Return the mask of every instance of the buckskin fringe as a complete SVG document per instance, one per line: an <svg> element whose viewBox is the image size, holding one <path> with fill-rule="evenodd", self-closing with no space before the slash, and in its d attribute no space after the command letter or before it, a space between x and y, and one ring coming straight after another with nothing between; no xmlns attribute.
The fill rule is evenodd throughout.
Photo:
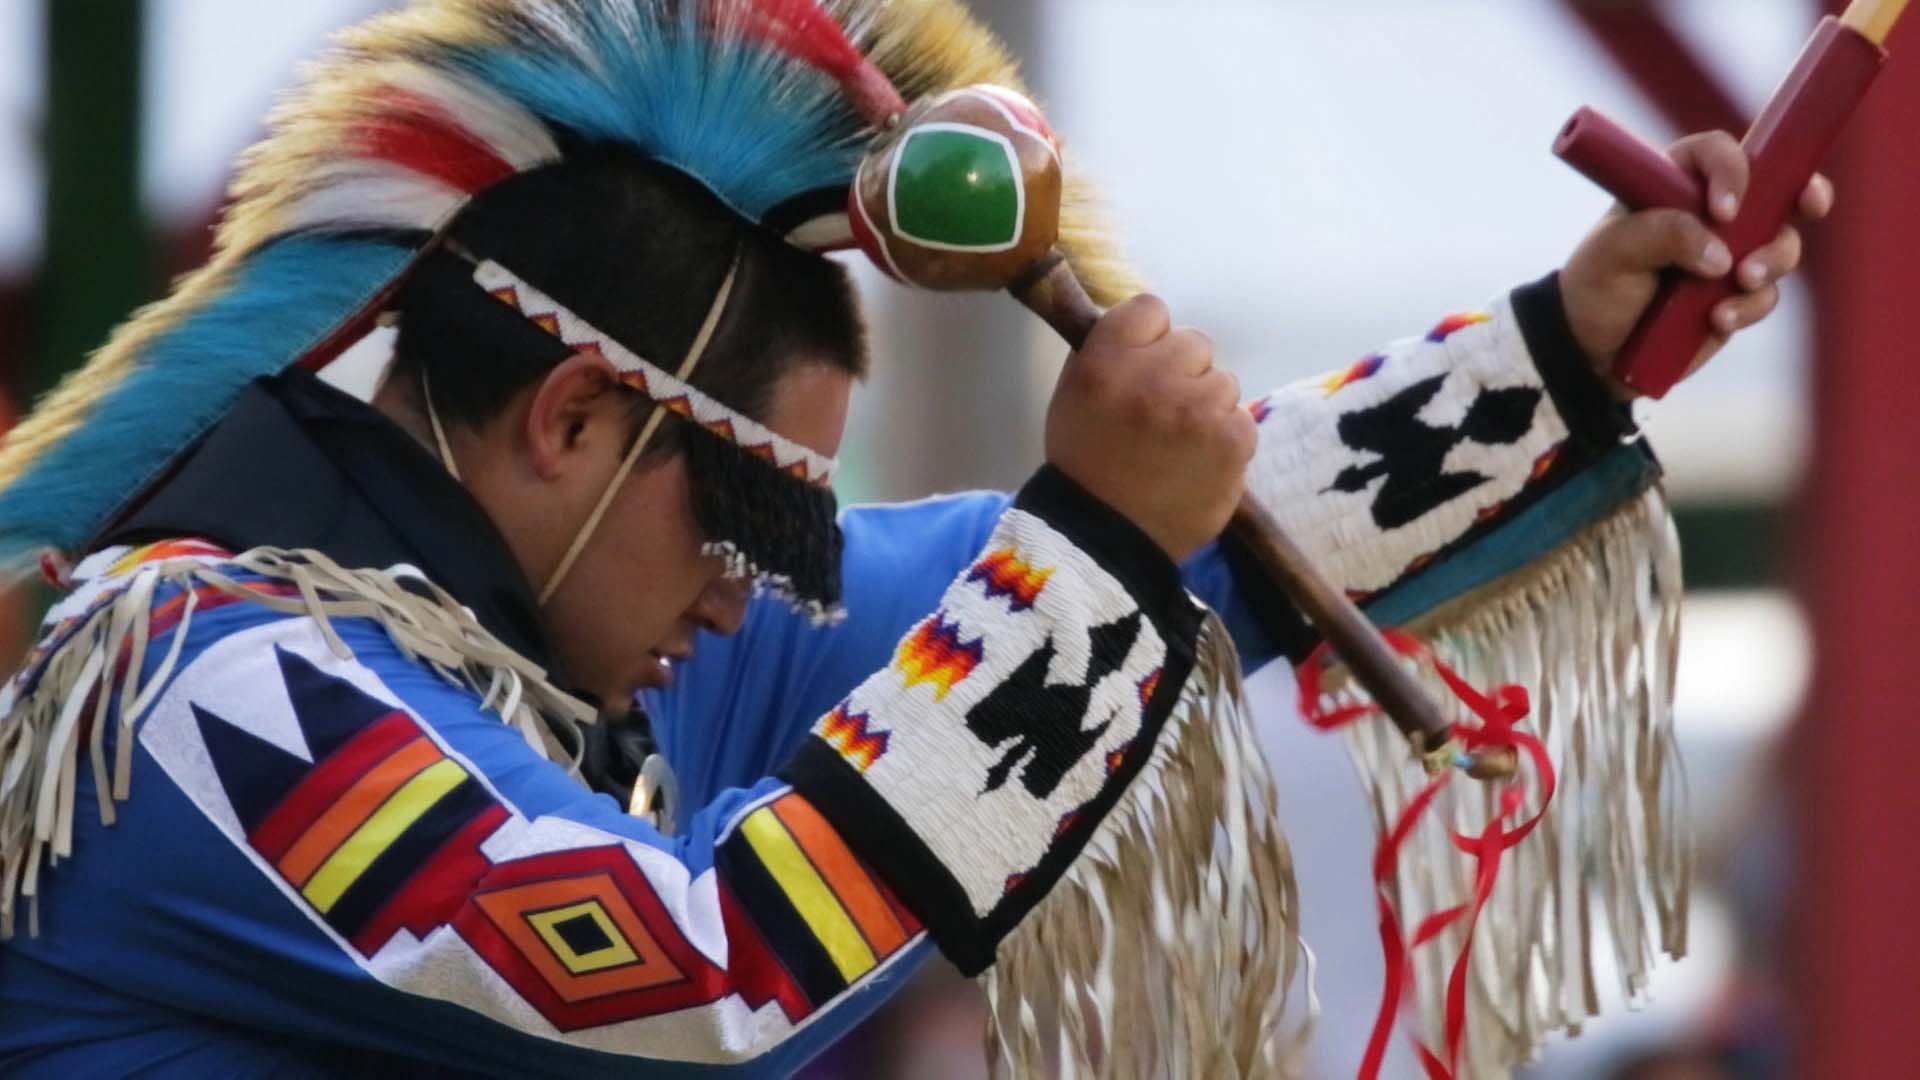
<svg viewBox="0 0 1920 1080"><path fill-rule="evenodd" d="M1437 614L1417 629L1439 657L1476 685L1517 682L1532 694L1534 724L1559 770L1559 791L1537 832L1513 850L1474 937L1462 1076L1503 1076L1557 1030L1575 1031L1600 1009L1593 962L1594 901L1605 911L1624 994L1631 1003L1645 1001L1648 978L1659 954L1676 959L1685 954L1692 853L1687 827L1685 775L1675 745L1671 710L1681 591L1679 549L1663 494L1656 487L1530 568ZM1403 851L1396 891L1402 923L1408 926L1471 895L1473 862L1454 849L1446 828L1477 833L1493 811L1494 786L1454 782ZM1428 779L1410 755L1406 738L1382 717L1349 726L1349 750L1369 790L1378 825L1384 828ZM1422 1033L1439 1046L1448 971L1461 945L1457 929L1414 953ZM1340 696L1361 700L1351 684Z"/></svg>
<svg viewBox="0 0 1920 1080"><path fill-rule="evenodd" d="M995 964L983 977L990 1007L986 1052L996 1075L1268 1077L1295 1074L1318 1003L1313 997L1311 958L1299 936L1299 904L1289 848L1278 827L1274 783L1243 701L1238 659L1223 624L1209 614L1193 675L1151 758L1066 876L1001 947ZM1307 1016L1288 1031L1288 999L1304 957Z"/></svg>
<svg viewBox="0 0 1920 1080"><path fill-rule="evenodd" d="M483 695L482 705L515 726L538 752L575 770L583 743L567 724L593 722L592 707L550 685L541 669L496 640L452 597L416 574L399 571L345 570L318 552L259 548L226 560L176 558L149 562L111 585L61 643L25 675L18 697L9 686L0 718L0 911L0 940L13 936L17 901L27 901L29 933L38 934L38 884L42 863L51 866L71 854L77 767L83 754L89 757L102 821L110 826L129 793L134 724L156 699L176 667L203 589L314 619L333 652L344 659L353 655L330 624L335 618L369 618L379 623L402 652L431 666L440 676ZM152 599L163 587L177 587L186 598L168 650L151 669L146 669ZM234 570L294 586L291 596L264 592L229 575ZM562 746L544 717L554 717L575 734L570 746ZM105 736L111 714L117 714L114 760L109 769ZM93 717L87 747L78 746L81 716L90 709Z"/></svg>

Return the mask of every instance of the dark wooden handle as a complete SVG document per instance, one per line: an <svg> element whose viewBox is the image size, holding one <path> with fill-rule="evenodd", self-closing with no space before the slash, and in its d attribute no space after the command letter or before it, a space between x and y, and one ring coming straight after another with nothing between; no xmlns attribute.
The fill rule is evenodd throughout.
<svg viewBox="0 0 1920 1080"><path fill-rule="evenodd" d="M1104 312L1091 298L1061 251L1055 247L1026 274L1009 286L1009 291L1027 307L1049 324L1072 349L1078 350Z"/></svg>
<svg viewBox="0 0 1920 1080"><path fill-rule="evenodd" d="M1265 573L1286 592L1342 659L1357 680L1403 732L1421 741L1422 750L1436 749L1444 742L1449 723L1429 694L1419 684L1412 671L1350 598L1321 574L1267 509L1250 497L1242 497L1230 526Z"/></svg>
<svg viewBox="0 0 1920 1080"><path fill-rule="evenodd" d="M1380 633L1350 599L1323 576L1267 510L1244 494L1230 525L1261 567L1317 628L1380 707L1421 752L1435 750L1444 744L1450 726L1443 713ZM1079 349L1102 313L1057 248L1008 290L1058 332L1071 347ZM1512 775L1518 761L1510 751L1494 751L1475 756L1469 773L1485 780Z"/></svg>

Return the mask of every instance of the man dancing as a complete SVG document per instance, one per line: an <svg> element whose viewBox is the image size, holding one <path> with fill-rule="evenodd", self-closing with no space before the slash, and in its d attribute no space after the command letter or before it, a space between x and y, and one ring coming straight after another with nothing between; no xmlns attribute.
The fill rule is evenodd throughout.
<svg viewBox="0 0 1920 1080"><path fill-rule="evenodd" d="M0 789L0 1057L10 1074L377 1072L791 1071L865 1015L935 946L969 974L993 968L1009 1061L1037 1066L1022 1011L1039 1002L1110 1070L1260 1073L1279 1060L1294 916L1262 763L1218 685L1234 640L1252 658L1305 655L1311 632L1215 538L1249 482L1350 591L1421 614L1494 586L1650 492L1655 470L1601 377L1665 266L1717 276L1733 271L1701 222L1672 212L1609 217L1554 276L1318 383L1241 405L1237 382L1149 296L1117 305L1068 364L1047 416L1047 459L1021 491L835 514L828 481L866 345L845 274L814 251L843 241L845 193L864 133L815 20L831 12L893 81L918 93L1011 74L956 4L423 0L346 35L249 154L212 263L126 326L0 448L0 536L15 554L50 547L49 572L71 588L3 702ZM334 391L313 374L378 320L399 325L394 365L370 404ZM1763 318L1799 253L1791 231L1744 266L1725 332ZM1719 191L1740 194L1745 163L1729 139L1697 138L1679 151ZM1123 285L1082 223L1069 222L1070 253L1111 300ZM655 741L678 793L641 760L640 735ZM1161 922L1181 928L1183 948L1148 946ZM640 692L652 729L624 715ZM645 818L625 811L638 778Z"/></svg>

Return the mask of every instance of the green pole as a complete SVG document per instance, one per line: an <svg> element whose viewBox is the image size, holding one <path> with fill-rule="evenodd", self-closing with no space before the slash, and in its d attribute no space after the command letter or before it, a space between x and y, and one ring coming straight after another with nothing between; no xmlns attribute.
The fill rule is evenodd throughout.
<svg viewBox="0 0 1920 1080"><path fill-rule="evenodd" d="M144 30L144 0L44 0L45 79L43 253L30 321L31 339L11 387L16 410L21 413L103 342L112 328L157 291L159 276L140 196L140 133ZM0 600L0 669L11 669L22 643L16 633L37 624L53 593L36 579Z"/></svg>
<svg viewBox="0 0 1920 1080"><path fill-rule="evenodd" d="M46 93L44 222L46 231L39 294L36 347L23 371L19 401L30 401L50 388L104 341L110 330L156 291L158 273L140 197L140 139L144 28L144 0L45 0Z"/></svg>

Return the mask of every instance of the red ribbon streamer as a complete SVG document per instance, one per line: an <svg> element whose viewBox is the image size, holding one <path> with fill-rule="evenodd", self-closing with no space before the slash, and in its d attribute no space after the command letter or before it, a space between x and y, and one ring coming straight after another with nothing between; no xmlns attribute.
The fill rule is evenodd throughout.
<svg viewBox="0 0 1920 1080"><path fill-rule="evenodd" d="M1450 974L1445 1003L1445 1059L1416 1038L1414 1046L1429 1080L1452 1080L1457 1070L1465 1028L1466 984L1472 941L1479 916L1496 885L1503 855L1533 831L1550 805L1557 781L1546 747L1536 735L1517 728L1531 710L1526 689L1516 685L1498 686L1490 696L1469 684L1418 640L1400 632L1386 631L1386 640L1400 655L1430 665L1450 691L1481 721L1477 726L1454 724L1447 736L1466 752L1488 749L1509 749L1527 754L1534 764L1540 789L1539 812L1511 829L1507 827L1526 803L1526 788L1517 781L1500 791L1499 808L1478 837L1452 832L1453 846L1476 861L1472 899L1426 916L1407 940L1389 892L1403 845L1457 770L1439 772L1405 807L1375 852L1373 875L1385 969L1385 983L1376 1021L1358 1074L1361 1080L1376 1080L1412 975L1411 951L1433 940L1464 919L1465 937ZM1301 714L1312 727L1329 732L1381 711L1376 704L1325 707L1321 681L1331 656L1326 645L1321 645L1298 670Z"/></svg>

